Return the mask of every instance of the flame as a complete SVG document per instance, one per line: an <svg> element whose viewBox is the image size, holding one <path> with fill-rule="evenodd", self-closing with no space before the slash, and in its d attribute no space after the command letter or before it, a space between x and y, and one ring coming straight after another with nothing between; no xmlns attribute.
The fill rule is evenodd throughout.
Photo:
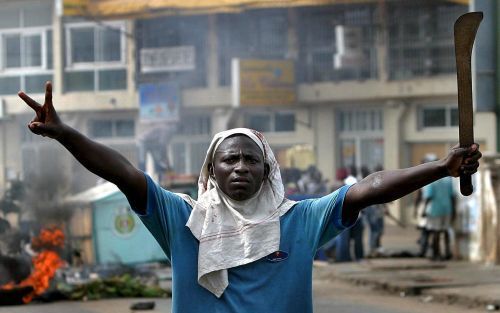
<svg viewBox="0 0 500 313"><path fill-rule="evenodd" d="M10 290L14 288L15 286L16 285L12 282L10 282L6 284L2 286L1 285L1 289L8 290Z"/></svg>
<svg viewBox="0 0 500 313"><path fill-rule="evenodd" d="M34 296L41 295L49 286L51 279L55 276L57 269L64 265L64 262L54 250L64 246L64 233L59 229L55 227L47 229L43 229L40 233L40 235L32 240L32 247L36 250L40 251L37 255L32 258L33 268L31 275L17 285L10 283L0 286L0 289L11 289L18 287L32 286L34 290L23 298L24 303L28 303L32 300Z"/></svg>
<svg viewBox="0 0 500 313"><path fill-rule="evenodd" d="M54 227L41 230L39 236L32 239L31 245L33 249L38 250L49 249L60 248L64 246L64 238L65 240L64 234L60 228Z"/></svg>
<svg viewBox="0 0 500 313"><path fill-rule="evenodd" d="M33 258L34 269L31 275L25 280L20 283L20 286L32 286L34 289L34 291L23 298L23 301L26 303L30 302L35 295L41 295L49 287L50 281L55 275L57 269L63 265L64 263L56 252L47 250L40 253Z"/></svg>

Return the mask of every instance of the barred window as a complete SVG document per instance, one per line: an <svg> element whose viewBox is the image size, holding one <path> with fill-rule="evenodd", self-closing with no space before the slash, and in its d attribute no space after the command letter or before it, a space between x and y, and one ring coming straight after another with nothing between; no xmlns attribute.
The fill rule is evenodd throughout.
<svg viewBox="0 0 500 313"><path fill-rule="evenodd" d="M96 138L101 138L124 137L135 137L135 121L130 119L96 119L89 121L89 133L91 137Z"/></svg>
<svg viewBox="0 0 500 313"><path fill-rule="evenodd" d="M237 14L224 14L218 15L217 21L218 46L220 55L219 60L219 83L222 85L228 85L231 81L231 62L232 58L237 58L280 59L284 59L288 50L287 41L287 34L288 24L286 10L255 10Z"/></svg>
<svg viewBox="0 0 500 313"><path fill-rule="evenodd" d="M298 22L299 57L298 70L298 76L300 81L309 83L314 82L377 78L377 67L375 43L375 5L352 5L348 7L336 5L336 6L305 8L299 10L300 18ZM359 35L356 40L357 47L355 51L348 51L344 54L339 53L345 48L338 45L338 38L335 31L339 26L356 31ZM341 42L349 43L349 38L342 38ZM340 61L334 62L335 57Z"/></svg>
<svg viewBox="0 0 500 313"><path fill-rule="evenodd" d="M83 23L66 23L66 65L64 74L66 91L120 90L126 88L125 34L125 26L124 22L107 22L103 25L99 25L92 23L85 22Z"/></svg>
<svg viewBox="0 0 500 313"><path fill-rule="evenodd" d="M265 113L249 113L245 115L245 119L244 123L246 128L254 129L261 132L288 132L295 131L295 114L292 112L269 112Z"/></svg>
<svg viewBox="0 0 500 313"><path fill-rule="evenodd" d="M413 77L446 74L455 72L455 62L453 38L453 25L456 18L467 11L467 6L448 3L437 3L428 1L408 2L395 2L388 4L389 28L388 32L389 46L389 54L388 58L389 72L391 79L408 79Z"/></svg>
<svg viewBox="0 0 500 313"><path fill-rule="evenodd" d="M44 82L48 80L53 80L52 25L52 8L50 4L34 4L29 7L6 6L0 9L0 95L16 94L18 90L24 90L30 93L44 93Z"/></svg>
<svg viewBox="0 0 500 313"><path fill-rule="evenodd" d="M441 127L454 127L458 126L458 107L450 105L446 105L444 106L424 106L419 108L418 115L418 121L419 129Z"/></svg>

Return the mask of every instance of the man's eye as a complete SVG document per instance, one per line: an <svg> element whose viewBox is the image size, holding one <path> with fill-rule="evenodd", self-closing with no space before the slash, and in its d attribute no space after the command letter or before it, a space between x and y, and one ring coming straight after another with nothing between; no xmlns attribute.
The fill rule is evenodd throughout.
<svg viewBox="0 0 500 313"><path fill-rule="evenodd" d="M233 157L227 157L229 158L225 158L223 161L227 163L232 163L236 162L237 158Z"/></svg>

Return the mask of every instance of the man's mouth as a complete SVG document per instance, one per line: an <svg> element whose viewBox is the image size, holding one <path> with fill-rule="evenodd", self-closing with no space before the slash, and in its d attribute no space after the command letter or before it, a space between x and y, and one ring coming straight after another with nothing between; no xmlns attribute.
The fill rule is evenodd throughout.
<svg viewBox="0 0 500 313"><path fill-rule="evenodd" d="M230 181L233 183L248 183L250 182L248 178L243 177L240 177L236 178Z"/></svg>

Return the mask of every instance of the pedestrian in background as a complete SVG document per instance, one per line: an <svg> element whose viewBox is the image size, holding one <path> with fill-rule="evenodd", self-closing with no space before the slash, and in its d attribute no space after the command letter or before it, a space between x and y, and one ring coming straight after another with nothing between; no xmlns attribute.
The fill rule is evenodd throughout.
<svg viewBox="0 0 500 313"><path fill-rule="evenodd" d="M450 243L450 235L449 231L455 216L456 197L451 177L444 177L428 185L423 188L423 197L425 200L426 227L432 238L432 260L448 260L452 258ZM441 244L440 239L442 235L444 238L444 254L441 253Z"/></svg>
<svg viewBox="0 0 500 313"><path fill-rule="evenodd" d="M427 202L423 196L423 188L416 191L416 197L414 203L414 216L417 223L416 227L420 231L420 235L417 241L419 245L419 257L426 257L428 249L429 241L429 237L430 231L428 228L427 221L426 208ZM421 161L421 164L434 161L438 159L436 155L432 153L427 153Z"/></svg>
<svg viewBox="0 0 500 313"><path fill-rule="evenodd" d="M336 250L335 251L335 262L343 262L360 261L364 256L363 238L364 228L363 218L359 218L351 228L345 231L338 236L335 243ZM357 171L355 166L351 166L349 175L344 179L344 184L349 185L356 184L358 180L356 179Z"/></svg>
<svg viewBox="0 0 500 313"><path fill-rule="evenodd" d="M369 250L368 255L371 257L375 257L381 255L383 252L382 243L381 243L384 230L384 218L387 209L386 204L375 204L366 208L363 213L367 224L369 229ZM367 177L370 173L368 166L362 166L361 173L363 177ZM375 169L375 172L383 170L381 166Z"/></svg>

